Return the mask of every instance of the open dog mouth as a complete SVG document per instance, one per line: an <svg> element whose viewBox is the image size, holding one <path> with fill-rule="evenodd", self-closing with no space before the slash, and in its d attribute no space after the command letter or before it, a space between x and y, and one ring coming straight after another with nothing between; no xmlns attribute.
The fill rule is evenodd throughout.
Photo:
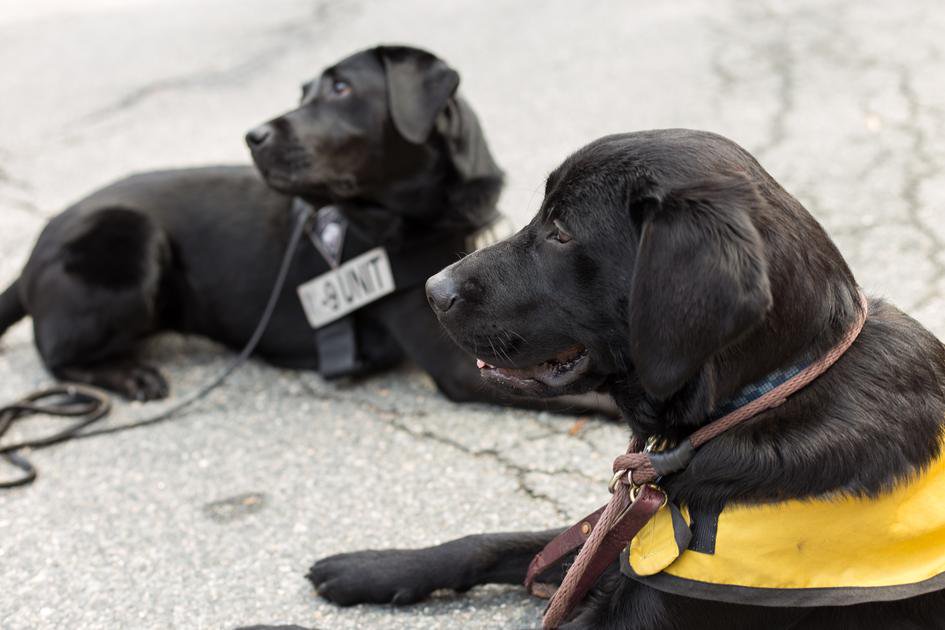
<svg viewBox="0 0 945 630"><path fill-rule="evenodd" d="M497 367L481 359L476 360L482 378L502 385L519 389L533 389L540 386L557 389L570 385L587 372L590 366L590 356L588 351L583 345L574 345L558 353L551 358L537 365L521 368Z"/></svg>

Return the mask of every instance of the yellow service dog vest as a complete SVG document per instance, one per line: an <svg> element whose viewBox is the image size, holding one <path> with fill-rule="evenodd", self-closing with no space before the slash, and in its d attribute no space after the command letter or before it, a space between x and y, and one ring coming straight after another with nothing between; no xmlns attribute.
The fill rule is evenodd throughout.
<svg viewBox="0 0 945 630"><path fill-rule="evenodd" d="M665 506L630 542L620 558L624 574L662 591L690 597L734 603L771 606L831 606L902 599L945 588L945 454L941 454L921 475L876 498L839 497L748 506L733 505L716 514L692 514L684 507Z"/></svg>

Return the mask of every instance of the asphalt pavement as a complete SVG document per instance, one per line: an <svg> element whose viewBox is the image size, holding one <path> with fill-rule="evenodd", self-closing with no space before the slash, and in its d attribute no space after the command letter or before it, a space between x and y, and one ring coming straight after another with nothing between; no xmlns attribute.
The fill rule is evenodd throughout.
<svg viewBox="0 0 945 630"><path fill-rule="evenodd" d="M0 0L0 285L15 278L45 220L82 195L127 173L156 168L249 161L241 138L248 128L294 105L303 82L351 51L381 43L411 43L437 52L462 73L462 91L477 111L508 184L500 205L520 225L538 206L545 175L572 150L606 133L661 127L703 128L739 141L828 228L867 292L888 298L945 337L945 39L945 9L935 0L871 3L848 0L618 2L502 1L110 0ZM329 554L369 547L426 545L482 531L546 528L567 523L605 501L610 462L627 441L625 428L600 420L448 403L425 376L409 367L359 383L327 384L316 375L252 363L174 423L32 453L41 475L35 486L0 494L0 629L225 628L268 621L321 628L535 628L543 605L513 586L477 588L462 596L444 592L417 606L336 608L316 598L303 575L313 560ZM166 334L148 344L146 357L170 375L174 401L223 368L232 354L205 340ZM28 319L0 339L0 402L51 382L37 358ZM136 417L162 406L120 403L109 422Z"/></svg>

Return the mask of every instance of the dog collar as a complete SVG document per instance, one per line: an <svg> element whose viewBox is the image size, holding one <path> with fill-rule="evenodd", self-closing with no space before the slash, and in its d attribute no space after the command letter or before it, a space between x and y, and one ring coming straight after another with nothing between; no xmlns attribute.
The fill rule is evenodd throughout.
<svg viewBox="0 0 945 630"><path fill-rule="evenodd" d="M806 369L814 362L810 358L790 367L778 369L770 373L760 380L744 387L724 402L718 405L707 417L710 422L716 420L745 406L801 374Z"/></svg>
<svg viewBox="0 0 945 630"><path fill-rule="evenodd" d="M769 409L783 404L787 398L805 387L829 369L851 346L863 328L868 314L868 302L863 292L859 291L860 310L854 326L849 329L839 343L817 360L773 373L761 381L746 387L710 415L709 423L694 432L679 445L669 451L653 452L635 447L631 441L631 451L615 459L615 476L611 488L620 480L626 485L640 485L656 481L659 477L679 471L686 467L699 447L733 427Z"/></svg>

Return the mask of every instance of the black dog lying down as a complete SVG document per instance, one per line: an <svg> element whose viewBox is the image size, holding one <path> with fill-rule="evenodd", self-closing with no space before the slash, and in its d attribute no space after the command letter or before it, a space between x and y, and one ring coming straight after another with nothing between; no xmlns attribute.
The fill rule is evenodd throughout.
<svg viewBox="0 0 945 630"><path fill-rule="evenodd" d="M502 218L495 208L503 177L491 156L474 113L456 93L460 76L433 54L407 47L378 47L346 58L303 87L301 105L246 135L259 173L250 166L200 168L148 173L127 178L92 194L49 221L20 278L0 296L0 333L26 314L32 315L36 342L45 365L58 378L101 386L141 401L166 396L167 384L159 372L132 359L137 340L164 329L205 335L237 349L246 343L262 313L293 225L293 210L306 203L321 210L296 254L272 320L258 347L258 355L277 365L318 370L325 376L356 375L382 369L409 357L430 373L442 392L455 401L500 399L482 387L470 358L443 334L427 304L422 285L430 275L458 258L476 240L489 235ZM398 289L348 316L312 331L295 287L329 271L328 259L348 260L379 245L386 247Z"/></svg>
<svg viewBox="0 0 945 630"><path fill-rule="evenodd" d="M428 281L428 294L440 320L457 342L483 359L482 378L499 386L545 395L586 391L604 384L614 396L635 435L680 441L705 422L711 411L746 386L802 360L820 357L837 343L860 313L857 285L847 265L820 225L742 149L719 135L683 130L664 130L606 137L578 151L549 176L541 209L535 219L512 239L467 256ZM866 571L891 571L903 558L888 555L890 532L898 536L897 549L921 559L905 568L929 572L921 582L883 588L774 589L706 586L660 575L634 578L621 559L606 571L566 627L641 629L921 629L945 627L945 519L940 500L907 507L915 483L940 483L945 410L945 348L930 332L886 302L871 298L866 325L850 349L825 374L780 405L723 434L697 451L688 467L659 481L672 503L695 515L691 544L677 551L708 563L726 538L741 535L717 523L720 509L804 499L890 503L900 511L892 525L858 517L872 512L853 510L841 522L806 533L810 543L844 548L844 532L876 532L845 560L837 586ZM562 530L471 536L426 549L355 552L327 558L313 565L309 578L323 597L343 605L365 602L416 603L438 588L464 590L481 583L522 583L532 556ZM805 537L781 541L773 554L761 556L751 546L734 551L778 578L804 556ZM789 523L776 519L758 526L776 536ZM554 370L554 386L534 380L536 370ZM561 568L541 581L561 581ZM513 341L496 333L515 329ZM820 567L820 556L806 561Z"/></svg>

